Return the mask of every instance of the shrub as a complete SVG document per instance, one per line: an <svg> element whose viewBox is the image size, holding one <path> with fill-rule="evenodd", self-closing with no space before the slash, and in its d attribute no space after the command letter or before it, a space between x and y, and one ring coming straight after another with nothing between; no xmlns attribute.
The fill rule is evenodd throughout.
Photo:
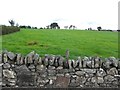
<svg viewBox="0 0 120 90"><path fill-rule="evenodd" d="M20 28L15 26L9 26L1 25L0 28L0 35L3 35L11 33L20 31Z"/></svg>

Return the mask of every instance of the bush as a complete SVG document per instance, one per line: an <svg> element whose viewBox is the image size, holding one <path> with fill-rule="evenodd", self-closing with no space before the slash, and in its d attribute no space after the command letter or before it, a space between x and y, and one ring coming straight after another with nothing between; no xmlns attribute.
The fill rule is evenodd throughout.
<svg viewBox="0 0 120 90"><path fill-rule="evenodd" d="M0 27L0 35L3 35L11 33L20 31L20 28L15 26L7 26L3 25L1 26Z"/></svg>

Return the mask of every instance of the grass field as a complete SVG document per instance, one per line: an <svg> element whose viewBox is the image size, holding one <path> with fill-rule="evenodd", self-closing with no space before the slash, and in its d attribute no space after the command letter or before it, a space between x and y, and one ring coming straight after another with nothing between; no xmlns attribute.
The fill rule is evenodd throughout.
<svg viewBox="0 0 120 90"><path fill-rule="evenodd" d="M108 57L113 56L118 57L118 33L116 32L112 32L100 31L102 32L94 31L75 30L36 30L22 29L20 32L14 33L7 35L3 35L2 38L2 48L3 50L8 49L6 50L12 51L16 53L21 53L25 55L34 50L35 51L39 54L43 56L45 54L51 54L60 55L64 56L67 49L70 51L70 58L75 58L78 56L97 56Z"/></svg>

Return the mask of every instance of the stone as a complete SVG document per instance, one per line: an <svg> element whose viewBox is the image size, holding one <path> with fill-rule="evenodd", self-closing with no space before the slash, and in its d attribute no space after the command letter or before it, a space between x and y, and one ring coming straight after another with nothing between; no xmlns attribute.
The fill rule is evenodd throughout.
<svg viewBox="0 0 120 90"><path fill-rule="evenodd" d="M99 68L100 66L100 59L101 58L97 57L95 59L95 68Z"/></svg>
<svg viewBox="0 0 120 90"><path fill-rule="evenodd" d="M115 76L108 75L104 77L104 81L109 83L110 82L114 81L115 80L117 79L113 77Z"/></svg>
<svg viewBox="0 0 120 90"><path fill-rule="evenodd" d="M112 68L109 70L107 70L107 74L111 75L115 76L113 75L118 75L118 70L117 69L113 67L114 68Z"/></svg>
<svg viewBox="0 0 120 90"><path fill-rule="evenodd" d="M65 58L61 57L60 58L58 61L59 66L63 66L63 63L64 59Z"/></svg>
<svg viewBox="0 0 120 90"><path fill-rule="evenodd" d="M80 69L89 74L92 73L96 73L96 69Z"/></svg>
<svg viewBox="0 0 120 90"><path fill-rule="evenodd" d="M100 68L99 70L98 68L96 75L100 77L104 77L106 75L106 71L105 73L104 69Z"/></svg>
<svg viewBox="0 0 120 90"><path fill-rule="evenodd" d="M16 63L18 66L20 64L21 56L22 58L21 54L17 54Z"/></svg>
<svg viewBox="0 0 120 90"><path fill-rule="evenodd" d="M5 63L4 65L3 63L3 68L5 69L9 69L11 67L9 63Z"/></svg>
<svg viewBox="0 0 120 90"><path fill-rule="evenodd" d="M92 83L96 83L97 79L96 77L92 77L91 80Z"/></svg>
<svg viewBox="0 0 120 90"><path fill-rule="evenodd" d="M92 61L88 60L90 61L86 61L86 65L88 68L92 68Z"/></svg>
<svg viewBox="0 0 120 90"><path fill-rule="evenodd" d="M30 52L27 56L26 55L27 61L28 64L32 64L33 62L33 58L35 54L35 51Z"/></svg>
<svg viewBox="0 0 120 90"><path fill-rule="evenodd" d="M36 53L33 58L35 66L36 64L37 66L39 59L39 54Z"/></svg>
<svg viewBox="0 0 120 90"><path fill-rule="evenodd" d="M15 79L8 79L8 82L12 83L16 83L17 80Z"/></svg>
<svg viewBox="0 0 120 90"><path fill-rule="evenodd" d="M118 67L118 60L114 57L109 57L109 60L114 67Z"/></svg>
<svg viewBox="0 0 120 90"><path fill-rule="evenodd" d="M49 76L53 76L56 75L56 70L49 69L51 70L47 70Z"/></svg>
<svg viewBox="0 0 120 90"><path fill-rule="evenodd" d="M49 63L50 66L54 65L55 56L54 55L52 56L51 57L48 62L49 62Z"/></svg>
<svg viewBox="0 0 120 90"><path fill-rule="evenodd" d="M68 60L69 69L73 68L72 65L72 61L70 60Z"/></svg>
<svg viewBox="0 0 120 90"><path fill-rule="evenodd" d="M48 58L45 58L43 61L45 66L48 66L49 65L48 60Z"/></svg>
<svg viewBox="0 0 120 90"><path fill-rule="evenodd" d="M103 66L107 69L109 69L111 64L111 60L110 62L106 57L105 62L103 62Z"/></svg>
<svg viewBox="0 0 120 90"><path fill-rule="evenodd" d="M8 59L7 54L3 54L3 63L7 63L8 61Z"/></svg>
<svg viewBox="0 0 120 90"><path fill-rule="evenodd" d="M97 83L99 84L104 83L104 81L103 77L97 77Z"/></svg>
<svg viewBox="0 0 120 90"><path fill-rule="evenodd" d="M80 56L79 56L77 60L79 64L78 63L78 68L82 68L82 60Z"/></svg>
<svg viewBox="0 0 120 90"><path fill-rule="evenodd" d="M15 72L8 70L3 70L3 76L7 78L15 78L15 74L16 76Z"/></svg>
<svg viewBox="0 0 120 90"><path fill-rule="evenodd" d="M68 69L69 67L69 62L68 64L69 60L65 60L64 62L63 60L63 67L64 69Z"/></svg>
<svg viewBox="0 0 120 90"><path fill-rule="evenodd" d="M61 76L57 77L57 79L55 81L54 86L58 88L62 88L60 87L64 88L68 88L68 87L70 80L69 78Z"/></svg>
<svg viewBox="0 0 120 90"><path fill-rule="evenodd" d="M37 72L42 73L46 71L46 67L43 65L37 65L36 68Z"/></svg>
<svg viewBox="0 0 120 90"><path fill-rule="evenodd" d="M15 60L13 59L17 56L12 52L7 52L7 55L10 60Z"/></svg>
<svg viewBox="0 0 120 90"><path fill-rule="evenodd" d="M77 74L75 75L81 76L85 75L85 72L83 71L78 71L74 73Z"/></svg>
<svg viewBox="0 0 120 90"><path fill-rule="evenodd" d="M2 54L0 54L0 65L2 62Z"/></svg>
<svg viewBox="0 0 120 90"><path fill-rule="evenodd" d="M58 67L58 63L57 56L54 61L54 66L57 67Z"/></svg>
<svg viewBox="0 0 120 90"><path fill-rule="evenodd" d="M77 60L72 60L72 67L75 68L76 68L78 64L79 63L75 61Z"/></svg>
<svg viewBox="0 0 120 90"><path fill-rule="evenodd" d="M84 68L88 67L85 65L87 65L87 61L89 61L89 58L85 56L83 59L83 68Z"/></svg>

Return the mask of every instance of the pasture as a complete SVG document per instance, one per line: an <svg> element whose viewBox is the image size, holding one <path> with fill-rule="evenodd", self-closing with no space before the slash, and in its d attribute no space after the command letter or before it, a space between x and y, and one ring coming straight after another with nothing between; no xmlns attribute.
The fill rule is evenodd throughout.
<svg viewBox="0 0 120 90"><path fill-rule="evenodd" d="M78 56L95 56L108 57L113 56L118 57L118 32L97 31L76 30L44 30L46 29L40 30L22 29L20 30L22 31L6 35L0 36L0 40L2 37L2 50L8 49L6 50L11 51L17 53L21 53L25 55L34 50L36 52L42 56L45 54L52 54L65 56L65 53L67 49L70 51L70 58L75 58Z"/></svg>

